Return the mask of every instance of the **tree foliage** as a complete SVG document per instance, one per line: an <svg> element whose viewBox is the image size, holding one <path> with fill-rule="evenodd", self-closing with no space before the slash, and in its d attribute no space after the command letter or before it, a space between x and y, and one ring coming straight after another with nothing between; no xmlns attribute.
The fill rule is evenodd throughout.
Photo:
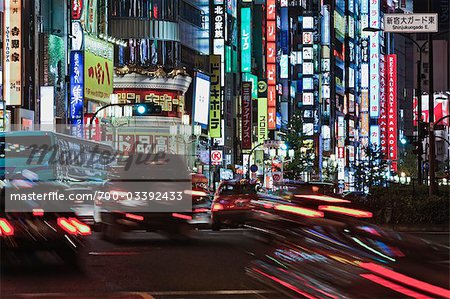
<svg viewBox="0 0 450 299"><path fill-rule="evenodd" d="M314 161L315 159L313 150L309 148L310 144L305 141L306 137L302 134L303 132L303 121L301 115L301 111L296 111L290 119L287 125L288 129L284 138L284 140L287 144L289 149L294 149L294 157L290 157L290 162L286 163L284 169L284 174L286 178L291 179L299 179L304 171L312 173L314 170Z"/></svg>
<svg viewBox="0 0 450 299"><path fill-rule="evenodd" d="M388 170L389 165L382 150L378 147L367 146L369 147L362 148L365 154L365 159L358 159L352 164L352 168L355 170L354 175L355 188L359 190L365 190L370 189L374 186L381 186L385 185L386 181L386 174Z"/></svg>

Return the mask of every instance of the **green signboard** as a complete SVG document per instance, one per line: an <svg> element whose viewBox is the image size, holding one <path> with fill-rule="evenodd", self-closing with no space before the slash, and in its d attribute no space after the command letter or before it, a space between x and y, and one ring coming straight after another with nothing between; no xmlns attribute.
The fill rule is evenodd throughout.
<svg viewBox="0 0 450 299"><path fill-rule="evenodd" d="M251 7L245 7L241 9L241 72L251 72L251 49L252 51L251 42Z"/></svg>
<svg viewBox="0 0 450 299"><path fill-rule="evenodd" d="M257 76L254 75L249 73L244 73L242 74L243 78L242 77L244 83L246 81L252 83L252 99L254 99L258 98L258 80Z"/></svg>
<svg viewBox="0 0 450 299"><path fill-rule="evenodd" d="M268 137L268 131L267 110L267 98L258 98L258 114L257 133L258 143L261 143L265 141Z"/></svg>

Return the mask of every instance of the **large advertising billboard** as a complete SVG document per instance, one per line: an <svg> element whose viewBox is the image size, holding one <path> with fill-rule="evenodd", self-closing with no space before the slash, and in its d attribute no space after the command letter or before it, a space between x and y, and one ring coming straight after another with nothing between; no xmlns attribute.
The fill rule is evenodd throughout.
<svg viewBox="0 0 450 299"><path fill-rule="evenodd" d="M194 104L193 119L194 123L197 123L202 125L207 126L209 121L209 108L208 110L210 99L210 77L202 73L197 73L195 78L194 95Z"/></svg>
<svg viewBox="0 0 450 299"><path fill-rule="evenodd" d="M6 105L22 105L22 42L21 44L22 37L22 8L22 0L5 0L4 5L5 5L3 31L3 72L4 80L3 82L4 98Z"/></svg>
<svg viewBox="0 0 450 299"><path fill-rule="evenodd" d="M221 55L210 55L210 71L211 73L210 90L209 129L209 134L211 138L221 138L221 75Z"/></svg>
<svg viewBox="0 0 450 299"><path fill-rule="evenodd" d="M86 35L85 38L85 64L84 68L85 86L85 98L102 102L109 102L110 96L113 93L114 47L111 43Z"/></svg>

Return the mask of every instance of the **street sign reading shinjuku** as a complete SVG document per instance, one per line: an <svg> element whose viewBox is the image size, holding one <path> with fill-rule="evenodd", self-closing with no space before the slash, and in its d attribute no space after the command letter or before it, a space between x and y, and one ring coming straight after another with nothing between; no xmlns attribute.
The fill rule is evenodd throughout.
<svg viewBox="0 0 450 299"><path fill-rule="evenodd" d="M407 33L432 32L438 32L438 14L434 13L425 14L418 13L414 14L384 14L384 31L387 32Z"/></svg>

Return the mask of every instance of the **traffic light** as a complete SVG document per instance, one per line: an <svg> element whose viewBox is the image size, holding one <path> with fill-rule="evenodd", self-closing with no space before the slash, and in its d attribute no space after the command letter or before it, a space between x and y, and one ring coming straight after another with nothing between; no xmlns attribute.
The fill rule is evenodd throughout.
<svg viewBox="0 0 450 299"><path fill-rule="evenodd" d="M421 141L414 141L413 143L412 141L412 146L413 144L414 148L412 152L417 155L421 155L423 154L422 143Z"/></svg>
<svg viewBox="0 0 450 299"><path fill-rule="evenodd" d="M154 103L148 102L150 103L145 103L135 104L133 107L133 111L132 115L135 116L148 116L161 115L162 111L162 107L159 105L155 105Z"/></svg>

